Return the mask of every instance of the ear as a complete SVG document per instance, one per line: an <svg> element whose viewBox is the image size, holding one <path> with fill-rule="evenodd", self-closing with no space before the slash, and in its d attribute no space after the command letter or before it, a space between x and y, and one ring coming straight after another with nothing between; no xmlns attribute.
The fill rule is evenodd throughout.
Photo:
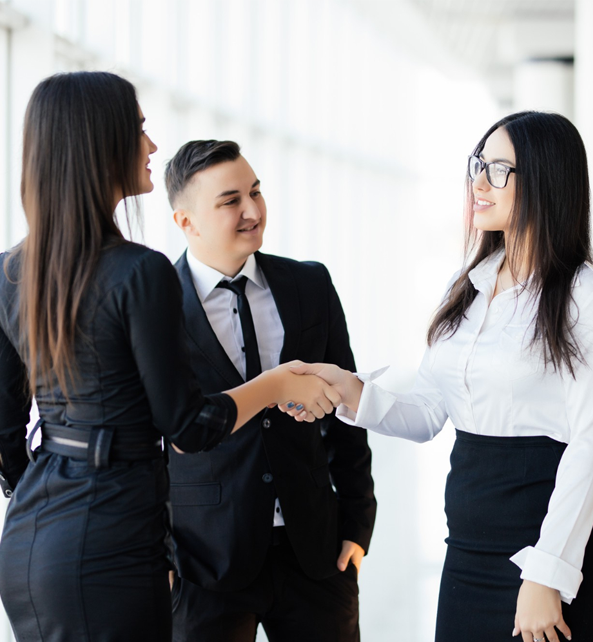
<svg viewBox="0 0 593 642"><path fill-rule="evenodd" d="M199 236L198 231L194 225L189 211L182 209L178 209L173 212L173 217L175 222L180 229L187 235L195 236Z"/></svg>

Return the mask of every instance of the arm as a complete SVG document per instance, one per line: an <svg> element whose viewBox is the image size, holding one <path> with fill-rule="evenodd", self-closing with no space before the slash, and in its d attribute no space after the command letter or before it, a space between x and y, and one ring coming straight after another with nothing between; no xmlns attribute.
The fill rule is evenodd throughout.
<svg viewBox="0 0 593 642"><path fill-rule="evenodd" d="M24 471L28 463L25 444L26 440L26 429L29 419L31 404L30 397L26 394L27 386L27 371L17 352L0 326L0 468L10 487L14 488Z"/></svg>
<svg viewBox="0 0 593 642"><path fill-rule="evenodd" d="M448 414L444 399L432 373L437 346L428 347L419 369L414 387L409 394L397 394L373 383L386 370L384 369L365 375L352 375L353 367L345 366L345 370L323 364L314 364L293 368L294 372L316 374L333 385L342 398L342 404L337 408L336 416L347 424L366 428L385 435L399 437L420 443L433 439L440 431L448 418ZM457 271L450 280L446 289L445 298L461 273ZM301 420L305 417L283 405L280 409Z"/></svg>
<svg viewBox="0 0 593 642"><path fill-rule="evenodd" d="M557 470L555 487L550 499L546 516L542 524L539 540L534 547L526 547L510 559L522 569L522 578L557 589L565 602L570 603L576 595L582 579L581 569L585 550L593 525L593 406L590 395L593 388L593 351L590 346L583 354L588 364L582 364L576 369L575 378L566 373L561 376L565 394L565 408L558 411L566 413L571 432L570 441L563 454ZM586 331L593 341L593 327Z"/></svg>
<svg viewBox="0 0 593 642"><path fill-rule="evenodd" d="M561 600L570 603L577 594L582 578L581 570L585 550L593 525L593 409L590 395L593 388L593 326L590 321L593 309L591 303L580 311L580 321L576 328L577 337L585 362L577 366L574 378L565 372L558 376L564 389L565 406L564 410L570 429L570 441L562 456L556 475L556 481L537 543L520 551L510 559L522 569L521 577L524 581L517 601L516 631L523 634L524 639L531 639L531 633L538 629L544 631L551 641L555 642L554 624L567 636L561 610Z"/></svg>
<svg viewBox="0 0 593 642"><path fill-rule="evenodd" d="M192 370L185 340L181 287L176 272L166 257L154 251L145 254L137 263L130 279L116 294L118 300L116 304L122 316L134 358L145 389L155 427L182 451L194 452L211 449L223 440L232 430L236 430L257 413L271 403L283 403L293 396L301 401L314 418L332 410L339 400L335 392L324 381L320 386L313 376L301 383L298 376L291 372L287 363L229 392L205 397L201 394L197 380Z"/></svg>
<svg viewBox="0 0 593 642"><path fill-rule="evenodd" d="M404 394L392 392L375 383L374 380L383 373L384 368L369 375L354 375L350 372L329 364L308 364L291 368L295 372L301 374L315 374L331 384L342 398L342 404L338 408L336 414L343 422L353 426L363 427L381 434L403 438L420 443L431 440L440 432L448 417L444 399L432 374L433 348L428 348L419 369L414 387L411 392ZM298 413L282 405L282 410L298 418Z"/></svg>

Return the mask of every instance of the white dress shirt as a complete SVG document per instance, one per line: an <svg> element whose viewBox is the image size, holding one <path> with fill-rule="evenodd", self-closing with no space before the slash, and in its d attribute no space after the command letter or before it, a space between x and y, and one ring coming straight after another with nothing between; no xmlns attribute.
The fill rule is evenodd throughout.
<svg viewBox="0 0 593 642"><path fill-rule="evenodd" d="M576 595L582 579L581 570L585 549L593 523L593 267L585 264L578 270L573 286L571 317L575 320L574 333L586 363L575 363L575 379L565 371L555 372L551 366L545 369L540 344L529 348L539 295L534 300L528 286L516 286L493 297L498 271L504 258L502 252L485 259L469 275L478 293L456 333L448 339L440 339L427 349L411 393L401 394L384 389L373 382L383 371L357 376L365 382L357 414L340 405L337 414L343 421L381 433L421 442L429 440L439 433L448 417L459 430L479 435L502 436L546 436L568 445L560 461L555 485L537 545L523 548L510 559L522 569L521 577L559 590L563 601L570 603Z"/></svg>
<svg viewBox="0 0 593 642"><path fill-rule="evenodd" d="M255 328L262 370L271 369L279 365L280 355L284 340L284 329L273 296L266 280L253 255L249 256L241 271L232 279L201 262L187 250L187 259L195 288L212 328L223 348L244 380L247 372L242 329L237 306L237 295L229 290L215 287L222 280L234 282L243 276L247 277L245 293L249 302ZM274 526L283 526L284 522L279 501L277 497L273 514Z"/></svg>

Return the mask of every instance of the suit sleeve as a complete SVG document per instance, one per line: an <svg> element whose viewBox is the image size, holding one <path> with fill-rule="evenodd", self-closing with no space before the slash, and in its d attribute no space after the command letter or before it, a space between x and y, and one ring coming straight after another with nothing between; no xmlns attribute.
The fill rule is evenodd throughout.
<svg viewBox="0 0 593 642"><path fill-rule="evenodd" d="M131 277L118 292L118 306L124 322L133 354L147 397L155 428L171 442L186 452L196 452L213 448L229 434L236 421L236 406L231 397L223 393L206 397L202 394L197 380L190 365L189 352L186 345L181 286L175 269L164 255L151 251L139 260Z"/></svg>
<svg viewBox="0 0 593 642"><path fill-rule="evenodd" d="M25 444L27 424L29 420L31 404L29 396L26 392L27 376L26 368L17 352L0 326L0 468L11 487L14 488L26 468L28 461Z"/></svg>
<svg viewBox="0 0 593 642"><path fill-rule="evenodd" d="M367 432L355 427L347 426L338 419L334 413L323 421L324 438L328 452L330 472L339 501L341 521L341 539L355 542L368 552L375 520L377 504L374 494L374 484L371 472L371 453L367 440ZM329 329L328 340L324 362L335 364L350 371L355 371L355 362L350 346L346 320L340 300L326 268L322 265L327 283L329 318Z"/></svg>

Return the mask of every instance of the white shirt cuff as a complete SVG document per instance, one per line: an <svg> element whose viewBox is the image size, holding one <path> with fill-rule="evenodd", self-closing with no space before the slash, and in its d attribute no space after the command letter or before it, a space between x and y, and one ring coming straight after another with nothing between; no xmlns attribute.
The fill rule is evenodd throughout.
<svg viewBox="0 0 593 642"><path fill-rule="evenodd" d="M370 373L355 373L355 376L364 383L363 389L359 403L358 412L356 413L343 404L339 405L336 411L336 416L345 423L350 425L367 428L372 428L378 424L393 405L395 399L392 393L390 393L372 382L388 371L389 365Z"/></svg>
<svg viewBox="0 0 593 642"><path fill-rule="evenodd" d="M516 553L510 560L522 569L521 579L532 581L558 590L563 601L569 604L576 596L582 580L582 575L581 571L559 558L536 548L529 546Z"/></svg>

